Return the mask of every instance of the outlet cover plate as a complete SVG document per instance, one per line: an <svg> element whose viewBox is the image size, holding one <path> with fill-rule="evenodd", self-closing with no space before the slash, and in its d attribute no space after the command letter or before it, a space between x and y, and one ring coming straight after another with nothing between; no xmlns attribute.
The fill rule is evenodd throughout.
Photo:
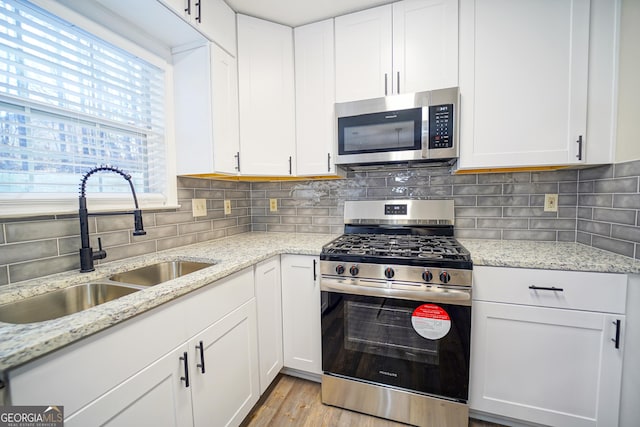
<svg viewBox="0 0 640 427"><path fill-rule="evenodd" d="M227 215L231 214L231 201L227 199L225 199L224 202L224 214Z"/></svg>
<svg viewBox="0 0 640 427"><path fill-rule="evenodd" d="M278 206L277 199L273 198L268 200L270 201L269 202L270 212L277 212L278 208Z"/></svg>
<svg viewBox="0 0 640 427"><path fill-rule="evenodd" d="M544 211L547 212L557 212L558 210L558 194L545 194L544 207Z"/></svg>
<svg viewBox="0 0 640 427"><path fill-rule="evenodd" d="M192 199L192 212L194 217L199 217L208 215L207 214L207 210L206 199Z"/></svg>

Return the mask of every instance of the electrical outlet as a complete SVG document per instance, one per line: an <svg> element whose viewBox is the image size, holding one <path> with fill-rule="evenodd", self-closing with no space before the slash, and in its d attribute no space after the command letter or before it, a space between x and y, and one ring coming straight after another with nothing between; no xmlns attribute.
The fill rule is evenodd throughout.
<svg viewBox="0 0 640 427"><path fill-rule="evenodd" d="M557 212L558 210L558 194L545 194L544 209L545 212Z"/></svg>
<svg viewBox="0 0 640 427"><path fill-rule="evenodd" d="M278 208L278 206L277 199L269 199L269 202L270 212L277 212Z"/></svg>
<svg viewBox="0 0 640 427"><path fill-rule="evenodd" d="M231 201L227 199L225 200L224 201L224 214L227 215L231 214Z"/></svg>
<svg viewBox="0 0 640 427"><path fill-rule="evenodd" d="M193 216L196 217L206 216L207 212L206 199L192 199L192 208Z"/></svg>

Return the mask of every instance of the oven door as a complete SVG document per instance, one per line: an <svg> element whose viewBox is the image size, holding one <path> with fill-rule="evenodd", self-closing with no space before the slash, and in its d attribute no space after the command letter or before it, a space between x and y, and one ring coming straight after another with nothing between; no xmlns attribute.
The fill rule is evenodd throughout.
<svg viewBox="0 0 640 427"><path fill-rule="evenodd" d="M471 304L464 304L409 300L385 296L357 295L341 292L322 290L322 367L325 374L341 376L447 398L466 403L468 398L471 315Z"/></svg>

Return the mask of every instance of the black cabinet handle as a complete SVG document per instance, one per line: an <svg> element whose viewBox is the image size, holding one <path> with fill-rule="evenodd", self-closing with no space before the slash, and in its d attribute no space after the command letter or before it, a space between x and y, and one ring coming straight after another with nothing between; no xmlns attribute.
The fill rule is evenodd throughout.
<svg viewBox="0 0 640 427"><path fill-rule="evenodd" d="M330 172L331 172L331 155L332 154L328 153L327 160L327 171Z"/></svg>
<svg viewBox="0 0 640 427"><path fill-rule="evenodd" d="M189 15L191 15L191 0L187 0L187 7L184 11Z"/></svg>
<svg viewBox="0 0 640 427"><path fill-rule="evenodd" d="M397 75L397 94L400 94L400 73L398 70Z"/></svg>
<svg viewBox="0 0 640 427"><path fill-rule="evenodd" d="M289 156L289 175L292 175L292 156Z"/></svg>
<svg viewBox="0 0 640 427"><path fill-rule="evenodd" d="M562 288L558 288L553 286L551 287L541 287L533 285L529 286L529 289L534 290L543 290L548 291L563 292L564 289Z"/></svg>
<svg viewBox="0 0 640 427"><path fill-rule="evenodd" d="M204 375L205 371L204 348L203 341L199 341L199 345L196 345L196 349L199 349L200 359L200 363L196 365L197 367L201 369L201 373Z"/></svg>
<svg viewBox="0 0 640 427"><path fill-rule="evenodd" d="M576 156L578 160L582 160L582 154L583 142L583 138L581 134L578 138L579 139L575 142L578 144L578 153Z"/></svg>
<svg viewBox="0 0 640 427"><path fill-rule="evenodd" d="M188 363L187 352L184 352L182 357L180 357L180 360L183 361L184 367L184 376L179 379L182 379L180 380L185 382L185 387L189 388L189 380Z"/></svg>
<svg viewBox="0 0 640 427"><path fill-rule="evenodd" d="M314 258L313 263L313 277L314 283L317 279L317 270L316 265L317 267L317 262Z"/></svg>
<svg viewBox="0 0 640 427"><path fill-rule="evenodd" d="M619 319L612 322L616 327L616 329L615 338L611 340L615 343L615 348L618 349L619 349L620 345L620 334L621 326L621 322Z"/></svg>
<svg viewBox="0 0 640 427"><path fill-rule="evenodd" d="M389 95L388 94L388 77L386 72L384 78L384 82L385 96Z"/></svg>
<svg viewBox="0 0 640 427"><path fill-rule="evenodd" d="M197 6L197 10L196 21L199 23L201 23L201 6L202 0L199 0L195 5Z"/></svg>

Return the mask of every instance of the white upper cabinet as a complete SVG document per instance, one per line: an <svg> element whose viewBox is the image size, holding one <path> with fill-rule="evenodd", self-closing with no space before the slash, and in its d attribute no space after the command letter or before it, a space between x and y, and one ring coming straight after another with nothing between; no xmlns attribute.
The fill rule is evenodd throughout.
<svg viewBox="0 0 640 427"><path fill-rule="evenodd" d="M294 82L293 39L292 28L247 16L238 14L238 54L240 117L240 172L244 175L295 175L295 105Z"/></svg>
<svg viewBox="0 0 640 427"><path fill-rule="evenodd" d="M393 45L394 93L406 93L438 88L454 87L458 85L458 2L449 0L409 0L393 3Z"/></svg>
<svg viewBox="0 0 640 427"><path fill-rule="evenodd" d="M300 27L294 28L295 56L296 133L296 167L298 175L326 175L335 173L334 157L335 125L334 108L335 96L334 57L334 21L330 19Z"/></svg>
<svg viewBox="0 0 640 427"><path fill-rule="evenodd" d="M392 8L391 4L335 18L336 60L335 68L336 76L336 101L340 102L384 96L391 93L392 81L392 22L391 18Z"/></svg>
<svg viewBox="0 0 640 427"><path fill-rule="evenodd" d="M204 174L216 172L234 174L238 172L239 133L237 67L236 59L212 42L205 45L174 54L174 105L176 129L176 169L178 174Z"/></svg>
<svg viewBox="0 0 640 427"><path fill-rule="evenodd" d="M157 0L167 6L206 36L209 40L217 42L226 50L233 55L236 56L236 41L235 12L222 0Z"/></svg>
<svg viewBox="0 0 640 427"><path fill-rule="evenodd" d="M239 172L239 120L237 60L215 44L211 44L212 93L213 131L213 155L215 171L234 174Z"/></svg>
<svg viewBox="0 0 640 427"><path fill-rule="evenodd" d="M456 0L407 0L335 18L336 56L336 101L341 102L378 97L388 95L456 86L458 79L458 8Z"/></svg>
<svg viewBox="0 0 640 427"><path fill-rule="evenodd" d="M616 2L580 0L524 1L496 0L490 1L464 0L460 2L460 85L461 100L460 133L460 168L507 167L574 164L604 160L598 151L608 154L606 147L611 147L611 131L612 111L614 69L615 17ZM609 133L609 139L590 139L587 130L587 110L602 111L604 102L604 114L594 118L593 132ZM594 146L593 156L589 157L590 144ZM595 145L605 145L605 150L596 149ZM596 61L607 62L605 68Z"/></svg>

